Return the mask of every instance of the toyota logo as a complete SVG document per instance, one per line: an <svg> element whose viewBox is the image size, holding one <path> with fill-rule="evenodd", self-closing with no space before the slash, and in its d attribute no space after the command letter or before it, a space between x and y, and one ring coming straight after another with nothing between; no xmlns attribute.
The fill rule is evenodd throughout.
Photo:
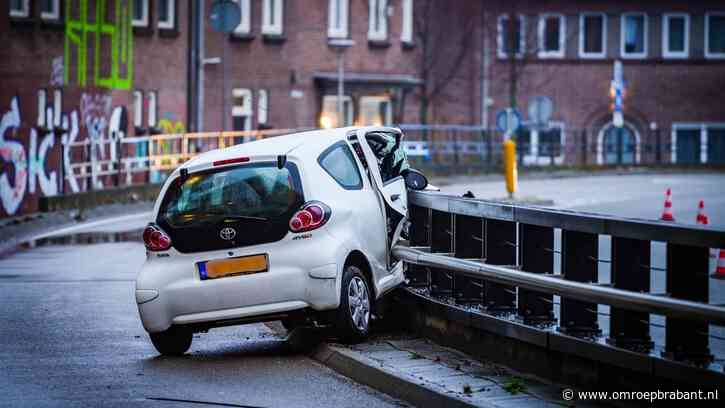
<svg viewBox="0 0 725 408"><path fill-rule="evenodd" d="M219 234L222 239L225 240L231 240L235 237L237 233L235 229L230 227L226 227L221 230Z"/></svg>

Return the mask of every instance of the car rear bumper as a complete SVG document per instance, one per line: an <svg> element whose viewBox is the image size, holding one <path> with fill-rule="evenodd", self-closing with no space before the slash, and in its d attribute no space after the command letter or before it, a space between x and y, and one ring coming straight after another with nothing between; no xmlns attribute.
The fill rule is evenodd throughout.
<svg viewBox="0 0 725 408"><path fill-rule="evenodd" d="M151 253L137 279L136 299L143 327L149 332L164 331L172 325L207 325L212 327L223 322L251 320L258 316L268 316L307 308L320 311L338 308L342 265L344 261L345 251L333 242L329 234L318 230L314 240L297 240L236 249L233 256L240 256L263 253L269 255L269 270L265 272L214 279L202 280L196 266L196 262L230 256L228 251L197 254L186 254L172 253L167 257L158 258L157 254Z"/></svg>

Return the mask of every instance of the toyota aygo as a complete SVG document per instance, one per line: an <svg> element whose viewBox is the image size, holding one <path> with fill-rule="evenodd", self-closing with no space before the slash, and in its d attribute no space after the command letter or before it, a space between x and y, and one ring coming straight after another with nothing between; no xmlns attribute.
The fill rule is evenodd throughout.
<svg viewBox="0 0 725 408"><path fill-rule="evenodd" d="M364 127L312 131L271 138L204 153L185 163L168 177L155 204L153 222L148 225L143 234L147 258L137 278L135 295L142 323L156 349L163 355L184 354L191 345L193 333L206 331L214 327L279 320L288 328L304 324L332 326L339 337L347 341L359 341L366 336L376 301L404 281L403 263L391 257L391 249L407 228L407 189L425 189L427 181L421 173L409 168L401 143L402 133L396 128Z"/></svg>

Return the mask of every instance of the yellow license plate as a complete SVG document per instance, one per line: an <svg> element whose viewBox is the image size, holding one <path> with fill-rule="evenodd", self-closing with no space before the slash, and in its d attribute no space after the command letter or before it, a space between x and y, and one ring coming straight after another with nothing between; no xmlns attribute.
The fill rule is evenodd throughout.
<svg viewBox="0 0 725 408"><path fill-rule="evenodd" d="M202 280L258 273L268 271L268 257L265 253L259 255L255 255L226 259L205 261L197 263L197 267Z"/></svg>

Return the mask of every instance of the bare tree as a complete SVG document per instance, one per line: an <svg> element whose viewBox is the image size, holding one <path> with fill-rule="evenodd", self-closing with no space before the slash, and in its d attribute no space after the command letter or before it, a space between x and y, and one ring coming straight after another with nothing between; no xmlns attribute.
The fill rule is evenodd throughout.
<svg viewBox="0 0 725 408"><path fill-rule="evenodd" d="M478 13L470 12L464 7L454 7L444 0L424 0L416 2L415 19L415 28L416 40L419 46L418 55L418 64L419 76L422 81L420 89L420 123L428 124L430 107L448 85L459 73L467 56L471 52L474 38L473 33L475 26L475 17Z"/></svg>

